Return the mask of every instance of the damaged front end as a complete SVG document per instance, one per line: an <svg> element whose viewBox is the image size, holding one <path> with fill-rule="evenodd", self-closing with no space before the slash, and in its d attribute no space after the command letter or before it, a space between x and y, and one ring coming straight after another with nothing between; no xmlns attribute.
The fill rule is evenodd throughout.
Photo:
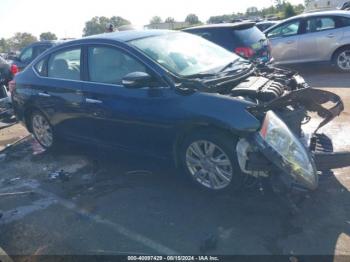
<svg viewBox="0 0 350 262"><path fill-rule="evenodd" d="M261 72L255 77L268 79L269 83L265 83L264 88L260 88L256 96L248 95L249 99L257 99L256 104L247 110L263 122L261 129L251 137L241 139L237 146L237 153L241 169L244 173L258 177L266 177L274 173L283 173L280 177L284 183L291 187L312 190L316 189L318 185L318 171L335 168L350 166L350 152L335 153L330 150L317 150L324 147L320 146L322 135L318 134L319 129L331 121L345 109L340 97L331 92L323 90L310 88L300 76L294 72L270 67ZM302 127L311 120L310 114L316 113L322 120L310 136L307 136ZM239 95L245 98L252 89L242 86L232 90L233 96ZM263 100L269 95L258 97L259 92L270 93L270 99ZM332 142L328 139L327 143Z"/></svg>

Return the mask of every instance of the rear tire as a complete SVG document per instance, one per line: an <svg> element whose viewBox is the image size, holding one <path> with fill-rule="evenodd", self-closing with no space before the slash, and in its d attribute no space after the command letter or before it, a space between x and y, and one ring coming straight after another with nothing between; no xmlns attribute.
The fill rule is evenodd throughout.
<svg viewBox="0 0 350 262"><path fill-rule="evenodd" d="M223 192L230 190L235 191L242 187L243 177L237 160L236 149L237 140L236 138L221 131L208 129L208 130L199 131L191 134L186 137L179 148L178 155L182 173L199 188L208 192L216 193Z"/></svg>
<svg viewBox="0 0 350 262"><path fill-rule="evenodd" d="M40 145L46 149L51 149L55 147L56 143L56 139L52 126L49 121L44 114L39 111L36 110L31 113L30 118L30 127L33 134L35 138L39 143Z"/></svg>
<svg viewBox="0 0 350 262"><path fill-rule="evenodd" d="M350 46L346 47L345 47L335 52L334 56L333 57L333 63L336 67L338 71L345 72L350 72Z"/></svg>

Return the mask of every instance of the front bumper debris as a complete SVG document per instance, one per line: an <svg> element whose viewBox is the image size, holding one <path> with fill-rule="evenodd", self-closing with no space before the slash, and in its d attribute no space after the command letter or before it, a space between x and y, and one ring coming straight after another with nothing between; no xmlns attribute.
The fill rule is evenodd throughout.
<svg viewBox="0 0 350 262"><path fill-rule="evenodd" d="M339 96L331 92L324 90L309 88L302 88L304 89L295 90L284 96L274 100L269 103L261 105L253 106L248 109L254 114L261 114L261 112L266 112L270 110L277 110L289 106L303 106L307 111L316 112L323 120L316 129L314 133L331 121L337 116L344 110L344 104Z"/></svg>

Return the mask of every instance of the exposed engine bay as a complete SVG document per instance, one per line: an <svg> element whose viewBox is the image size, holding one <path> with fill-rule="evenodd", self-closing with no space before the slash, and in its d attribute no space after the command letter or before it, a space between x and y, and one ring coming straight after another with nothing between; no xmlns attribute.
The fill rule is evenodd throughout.
<svg viewBox="0 0 350 262"><path fill-rule="evenodd" d="M240 97L253 101L258 105L251 108L250 110L254 115L262 117L267 110L274 110L286 123L291 130L299 137L301 136L301 126L310 120L309 112L316 112L323 120L315 131L316 134L317 130L325 125L345 109L340 97L333 93L323 90L311 88L298 73L290 70L282 69L271 66L265 66L258 69L254 76L250 76L232 89L230 95L236 97Z"/></svg>
<svg viewBox="0 0 350 262"><path fill-rule="evenodd" d="M241 71L235 75L225 74L220 74L213 77L208 76L201 79L193 79L185 82L189 89L226 95L241 100L252 102L246 109L262 122L262 128L252 136L240 138L236 148L239 165L243 173L256 177L269 177L276 169L283 172L287 176L279 176L287 181L283 184L297 185L311 190L317 188L317 167L319 163L314 163L319 159L331 157L334 162L333 166L343 167L350 164L350 153L335 155L338 153L330 153L319 158L316 152L319 135L317 131L341 113L344 109L343 103L339 96L329 91L311 88L298 73L290 70L278 68L264 64ZM322 120L314 132L308 136L303 132L303 126L311 120L310 112L316 112Z"/></svg>

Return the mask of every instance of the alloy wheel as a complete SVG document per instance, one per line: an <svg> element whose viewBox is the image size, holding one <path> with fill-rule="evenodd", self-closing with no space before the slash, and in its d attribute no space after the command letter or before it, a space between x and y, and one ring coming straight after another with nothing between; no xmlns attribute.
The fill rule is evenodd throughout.
<svg viewBox="0 0 350 262"><path fill-rule="evenodd" d="M345 71L349 71L350 69L350 50L346 50L344 51L338 55L337 60L337 64L340 69Z"/></svg>
<svg viewBox="0 0 350 262"><path fill-rule="evenodd" d="M40 144L47 148L51 147L53 143L53 136L52 129L49 123L46 119L45 117L40 114L35 114L32 118L32 127L35 138L39 141Z"/></svg>
<svg viewBox="0 0 350 262"><path fill-rule="evenodd" d="M210 189L217 190L225 188L230 185L233 177L233 168L230 159L226 153L217 145L212 142L204 140L199 140L201 141L196 141L189 145L186 151L186 163L187 167L194 179L196 181L203 186Z"/></svg>

